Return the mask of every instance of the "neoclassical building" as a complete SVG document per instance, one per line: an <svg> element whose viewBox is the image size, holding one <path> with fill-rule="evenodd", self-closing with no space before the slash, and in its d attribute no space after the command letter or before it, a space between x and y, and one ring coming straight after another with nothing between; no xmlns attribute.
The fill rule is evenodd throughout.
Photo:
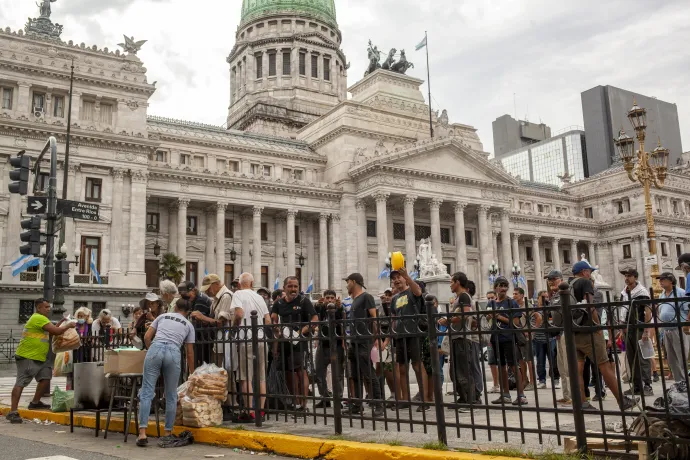
<svg viewBox="0 0 690 460"><path fill-rule="evenodd" d="M411 260L420 239L431 238L432 249L451 271L465 270L485 292L489 289L488 270L493 260L509 278L514 261L520 264L530 293L544 287L543 274L555 267L567 272L582 253L599 266L604 277L617 288L623 287L619 269L636 265L650 282L643 257L648 254L642 190L619 168L561 188L522 182L489 158L473 126L449 122L447 113L433 114L435 137L429 137L429 109L419 89L422 79L379 69L347 87L347 66L333 0L244 0L235 44L227 57L231 98L226 127L148 116L149 99L157 87L149 82L135 42L125 43L125 53L61 40L62 29L48 17L38 18L19 31L0 30L0 166L0 260L3 264L0 286L0 324L3 330L19 326L31 312L30 300L41 294L40 274L31 271L13 277L10 265L18 256L20 221L26 215L26 198L7 193L9 158L23 148L35 158L49 136L58 137L60 162L58 190L62 188L70 67L75 66L67 198L100 204L100 222L65 221L65 244L71 261L77 248L82 253L65 296L67 310L86 304L95 310L109 307L119 315L158 283L159 254L174 253L185 261L185 277L199 283L205 272L222 274L228 282L245 270L253 273L259 284L272 286L277 276L298 275L305 290L312 276L317 291L329 287L343 290L342 277L355 270L364 273L370 291L378 293L389 281L377 279L388 252L400 250ZM690 249L687 221L690 216L690 175L687 167L670 170L664 189L653 191L662 268L674 271L676 254ZM104 284L95 284L87 263L93 252ZM46 187L46 177L38 177L39 186Z"/></svg>

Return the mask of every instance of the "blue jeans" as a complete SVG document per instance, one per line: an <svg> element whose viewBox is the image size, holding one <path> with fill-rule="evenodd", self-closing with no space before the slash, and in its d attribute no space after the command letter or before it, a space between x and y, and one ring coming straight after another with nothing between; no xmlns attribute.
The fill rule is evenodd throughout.
<svg viewBox="0 0 690 460"><path fill-rule="evenodd" d="M554 368L556 365L556 338L550 338L547 343L535 340L532 342L537 360L537 376L539 383L546 383L546 360L548 359L550 369L552 373ZM558 376L554 376L555 379L558 379Z"/></svg>
<svg viewBox="0 0 690 460"><path fill-rule="evenodd" d="M144 364L143 382L140 394L139 427L147 427L151 408L151 404L155 394L156 383L162 371L164 380L166 405L165 416L165 431L172 431L176 414L178 396L177 391L181 370L181 352L179 347L173 344L156 342L154 341L147 353Z"/></svg>

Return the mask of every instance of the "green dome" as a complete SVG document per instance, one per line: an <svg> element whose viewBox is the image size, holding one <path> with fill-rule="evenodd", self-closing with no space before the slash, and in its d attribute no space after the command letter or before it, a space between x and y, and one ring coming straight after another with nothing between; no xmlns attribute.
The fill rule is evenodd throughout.
<svg viewBox="0 0 690 460"><path fill-rule="evenodd" d="M241 18L241 23L243 24L266 14L281 13L285 12L291 14L302 14L315 17L328 23L337 26L335 4L335 0L243 0Z"/></svg>

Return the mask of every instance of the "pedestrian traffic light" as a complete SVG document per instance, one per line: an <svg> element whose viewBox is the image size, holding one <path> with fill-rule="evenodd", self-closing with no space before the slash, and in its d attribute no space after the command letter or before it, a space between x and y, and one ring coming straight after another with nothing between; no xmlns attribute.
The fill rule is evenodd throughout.
<svg viewBox="0 0 690 460"><path fill-rule="evenodd" d="M23 150L17 154L17 157L11 158L9 161L12 167L17 168L10 171L9 175L11 182L8 187L10 193L23 195L27 195L28 191L28 184L30 169L31 157L24 155L25 151Z"/></svg>
<svg viewBox="0 0 690 460"><path fill-rule="evenodd" d="M70 263L65 259L57 259L55 262L55 288L65 288L70 286L69 279L69 267Z"/></svg>
<svg viewBox="0 0 690 460"><path fill-rule="evenodd" d="M41 217L31 217L31 218L21 221L21 228L28 231L20 233L20 241L28 244L20 246L20 253L24 255L32 255L38 257L40 256L41 246L42 243L41 238Z"/></svg>

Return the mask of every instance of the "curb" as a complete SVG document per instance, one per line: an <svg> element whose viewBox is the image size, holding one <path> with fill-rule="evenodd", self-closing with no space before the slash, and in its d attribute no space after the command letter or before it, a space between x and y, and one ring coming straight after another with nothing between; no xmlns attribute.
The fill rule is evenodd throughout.
<svg viewBox="0 0 690 460"><path fill-rule="evenodd" d="M301 458L332 460L350 460L354 458L361 460L398 460L402 458L417 460L510 460L510 457L492 456L463 452L436 451L417 448L324 439L274 433L211 427L207 428L195 428L176 426L174 430L175 435L187 430L192 431L195 442L230 448L237 448L255 451L271 452L280 455ZM29 420L38 419L42 421L50 421L56 424L69 426L69 413L60 413L23 409L18 409L22 418ZM96 429L96 415L85 415L74 413L74 427ZM119 418L112 418L108 432L124 433L124 421ZM157 435L155 422L150 422L147 429L147 434L152 437ZM135 425L133 421L130 425L130 435L136 440ZM0 406L0 414L4 416L9 412L9 407ZM101 414L101 430L105 427L106 414ZM161 433L163 428L161 423Z"/></svg>

